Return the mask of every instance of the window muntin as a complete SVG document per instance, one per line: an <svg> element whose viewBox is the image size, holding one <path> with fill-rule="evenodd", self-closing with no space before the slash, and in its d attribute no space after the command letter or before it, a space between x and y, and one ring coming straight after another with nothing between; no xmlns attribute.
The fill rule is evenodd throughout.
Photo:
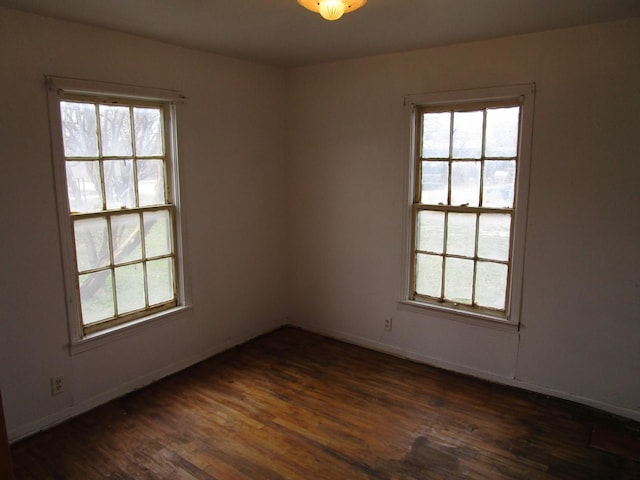
<svg viewBox="0 0 640 480"><path fill-rule="evenodd" d="M68 218L73 241L74 279L81 335L86 335L153 314L177 306L179 300L175 233L176 229L176 209L172 189L172 149L168 147L167 133L171 128L169 103L122 99L106 99L74 94L66 95L62 92L58 94Z"/></svg>
<svg viewBox="0 0 640 480"><path fill-rule="evenodd" d="M410 283L409 300L427 304L451 307L507 320L510 311L512 264L513 265L515 212L521 131L522 97L513 100L475 104L458 104L417 107L415 113L415 146Z"/></svg>

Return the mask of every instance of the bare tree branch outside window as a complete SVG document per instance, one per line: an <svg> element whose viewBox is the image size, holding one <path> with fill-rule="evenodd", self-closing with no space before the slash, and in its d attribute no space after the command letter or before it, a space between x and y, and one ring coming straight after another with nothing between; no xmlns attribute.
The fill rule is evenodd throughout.
<svg viewBox="0 0 640 480"><path fill-rule="evenodd" d="M103 102L62 100L60 106L68 201L74 232L78 287L80 294L83 325L110 321L124 315L142 313L158 304L175 304L175 249L173 245L174 206L169 202L162 107Z"/></svg>

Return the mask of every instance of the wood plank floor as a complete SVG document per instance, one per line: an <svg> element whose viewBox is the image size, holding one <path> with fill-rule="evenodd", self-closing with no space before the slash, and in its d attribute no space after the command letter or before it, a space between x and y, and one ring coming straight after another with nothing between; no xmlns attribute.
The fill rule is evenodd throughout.
<svg viewBox="0 0 640 480"><path fill-rule="evenodd" d="M219 479L223 480L302 479L373 479L396 480L439 479L638 479L640 470L638 461L589 446L593 427L638 440L639 424L615 418L577 405L477 380L371 351L291 328L284 328L204 362L12 446L15 479Z"/></svg>

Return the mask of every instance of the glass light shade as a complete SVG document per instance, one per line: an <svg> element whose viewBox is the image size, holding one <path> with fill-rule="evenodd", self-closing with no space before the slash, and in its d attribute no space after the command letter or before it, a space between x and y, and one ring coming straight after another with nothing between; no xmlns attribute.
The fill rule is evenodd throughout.
<svg viewBox="0 0 640 480"><path fill-rule="evenodd" d="M321 0L319 3L319 12L322 17L327 20L333 21L338 19L342 17L345 11L345 7L341 0Z"/></svg>
<svg viewBox="0 0 640 480"><path fill-rule="evenodd" d="M365 0L297 0L298 4L311 11L320 14L325 20L336 20L342 17L344 14L352 12L358 9L368 2Z"/></svg>

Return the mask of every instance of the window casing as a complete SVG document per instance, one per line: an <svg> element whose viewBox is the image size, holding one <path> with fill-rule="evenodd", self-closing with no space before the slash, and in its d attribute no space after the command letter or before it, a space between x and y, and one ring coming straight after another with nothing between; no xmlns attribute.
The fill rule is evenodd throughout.
<svg viewBox="0 0 640 480"><path fill-rule="evenodd" d="M455 314L506 323L518 323L523 264L525 216L526 212L534 85L410 96L412 119L412 159L410 171L410 205L408 229L405 303Z"/></svg>
<svg viewBox="0 0 640 480"><path fill-rule="evenodd" d="M48 77L53 158L57 195L68 311L72 344L171 312L185 305L182 261L175 119L175 103L183 98L176 92L52 77Z"/></svg>

